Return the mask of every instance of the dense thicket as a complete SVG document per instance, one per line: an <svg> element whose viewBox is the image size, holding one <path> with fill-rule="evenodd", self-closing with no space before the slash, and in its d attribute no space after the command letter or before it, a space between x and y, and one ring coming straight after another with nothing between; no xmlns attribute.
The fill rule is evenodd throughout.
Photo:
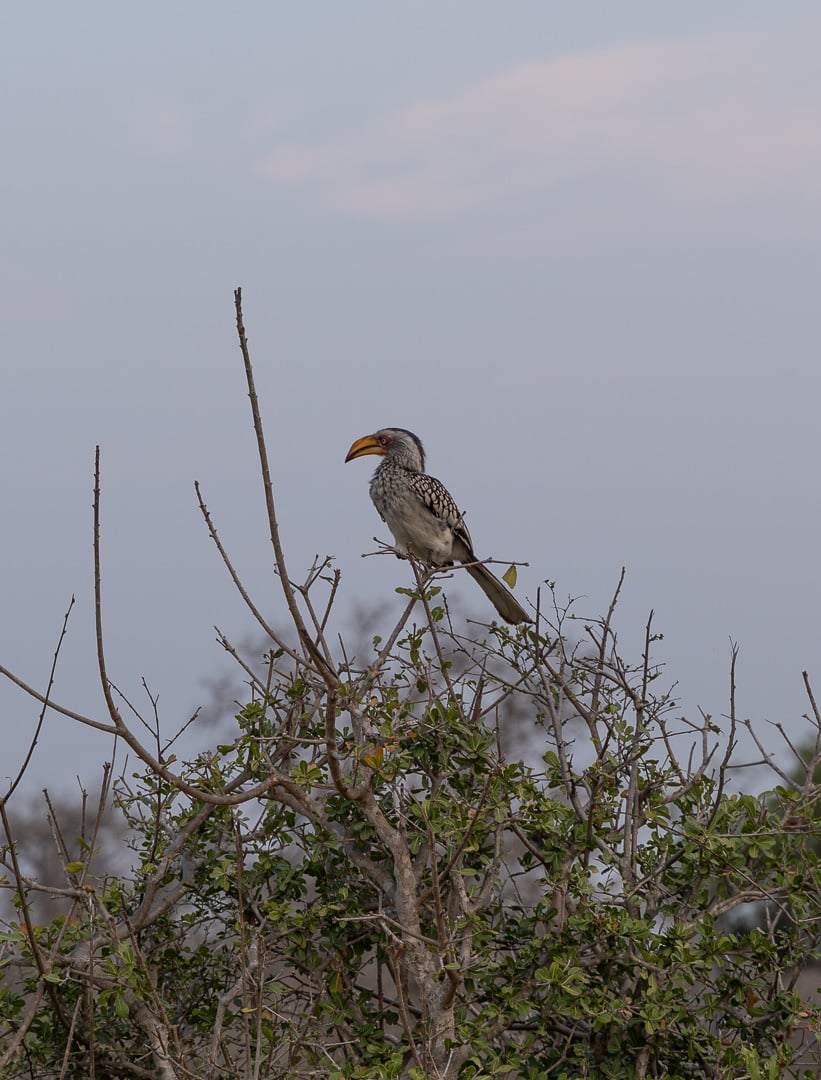
<svg viewBox="0 0 821 1080"><path fill-rule="evenodd" d="M814 836L820 719L810 694L812 749L793 778L782 772L774 789L757 796L730 792L725 781L735 761L736 723L732 699L727 721L687 720L676 711L652 657L654 638L650 622L634 663L619 655L615 602L601 619L575 623L544 589L532 628L469 627L448 615L439 578L414 565L399 617L358 656L326 631L340 581L328 564L314 565L301 585L290 578L279 540L271 482L237 294L238 325L259 443L265 495L289 631L270 628L236 579L269 641L263 667L232 649L246 674L249 695L230 737L185 763L150 745L118 709L106 673L99 582L99 480L95 500L99 661L109 712L104 722L71 714L122 738L141 762L137 773L104 778L96 813L88 812L79 845L52 820L63 862L61 885L45 885L25 873L26 835L14 831L13 796L3 802L5 881L17 904L0 942L0 1077L308 1078L779 1077L816 1069L818 1013L796 990L798 975L818 953L821 895ZM96 835L108 804L127 824L132 854L127 872L114 871ZM60 915L44 919L35 902L44 891L62 902Z"/></svg>

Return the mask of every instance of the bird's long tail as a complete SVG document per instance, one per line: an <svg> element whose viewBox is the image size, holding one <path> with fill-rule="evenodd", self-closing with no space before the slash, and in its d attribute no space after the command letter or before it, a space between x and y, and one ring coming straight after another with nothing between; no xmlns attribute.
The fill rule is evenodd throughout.
<svg viewBox="0 0 821 1080"><path fill-rule="evenodd" d="M496 609L501 618L510 623L515 624L533 621L506 586L485 566L479 563L469 563L464 567L470 575L480 586Z"/></svg>

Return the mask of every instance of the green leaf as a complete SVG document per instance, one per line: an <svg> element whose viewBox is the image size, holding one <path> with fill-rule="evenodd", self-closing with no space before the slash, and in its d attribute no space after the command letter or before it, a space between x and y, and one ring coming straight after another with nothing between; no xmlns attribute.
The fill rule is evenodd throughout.
<svg viewBox="0 0 821 1080"><path fill-rule="evenodd" d="M517 580L517 570L515 565L511 564L503 575L503 580L511 589L515 587Z"/></svg>

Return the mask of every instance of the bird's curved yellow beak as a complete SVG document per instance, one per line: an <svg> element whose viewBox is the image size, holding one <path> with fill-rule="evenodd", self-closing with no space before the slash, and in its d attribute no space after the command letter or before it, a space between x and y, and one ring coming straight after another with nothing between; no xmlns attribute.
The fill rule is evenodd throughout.
<svg viewBox="0 0 821 1080"><path fill-rule="evenodd" d="M346 463L356 458L363 456L372 454L381 455L385 455L385 449L375 437L374 435L367 435L356 440L350 448L345 459Z"/></svg>

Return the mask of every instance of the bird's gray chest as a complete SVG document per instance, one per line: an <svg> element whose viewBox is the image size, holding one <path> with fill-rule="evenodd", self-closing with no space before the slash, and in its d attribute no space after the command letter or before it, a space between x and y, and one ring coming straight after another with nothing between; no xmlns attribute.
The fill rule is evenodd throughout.
<svg viewBox="0 0 821 1080"><path fill-rule="evenodd" d="M414 489L412 475L407 470L396 468L386 468L382 466L375 471L370 484L370 494L375 507L393 534L398 549L404 554L412 553L417 557L437 566L452 561L453 531L451 524L445 519L434 514Z"/></svg>

